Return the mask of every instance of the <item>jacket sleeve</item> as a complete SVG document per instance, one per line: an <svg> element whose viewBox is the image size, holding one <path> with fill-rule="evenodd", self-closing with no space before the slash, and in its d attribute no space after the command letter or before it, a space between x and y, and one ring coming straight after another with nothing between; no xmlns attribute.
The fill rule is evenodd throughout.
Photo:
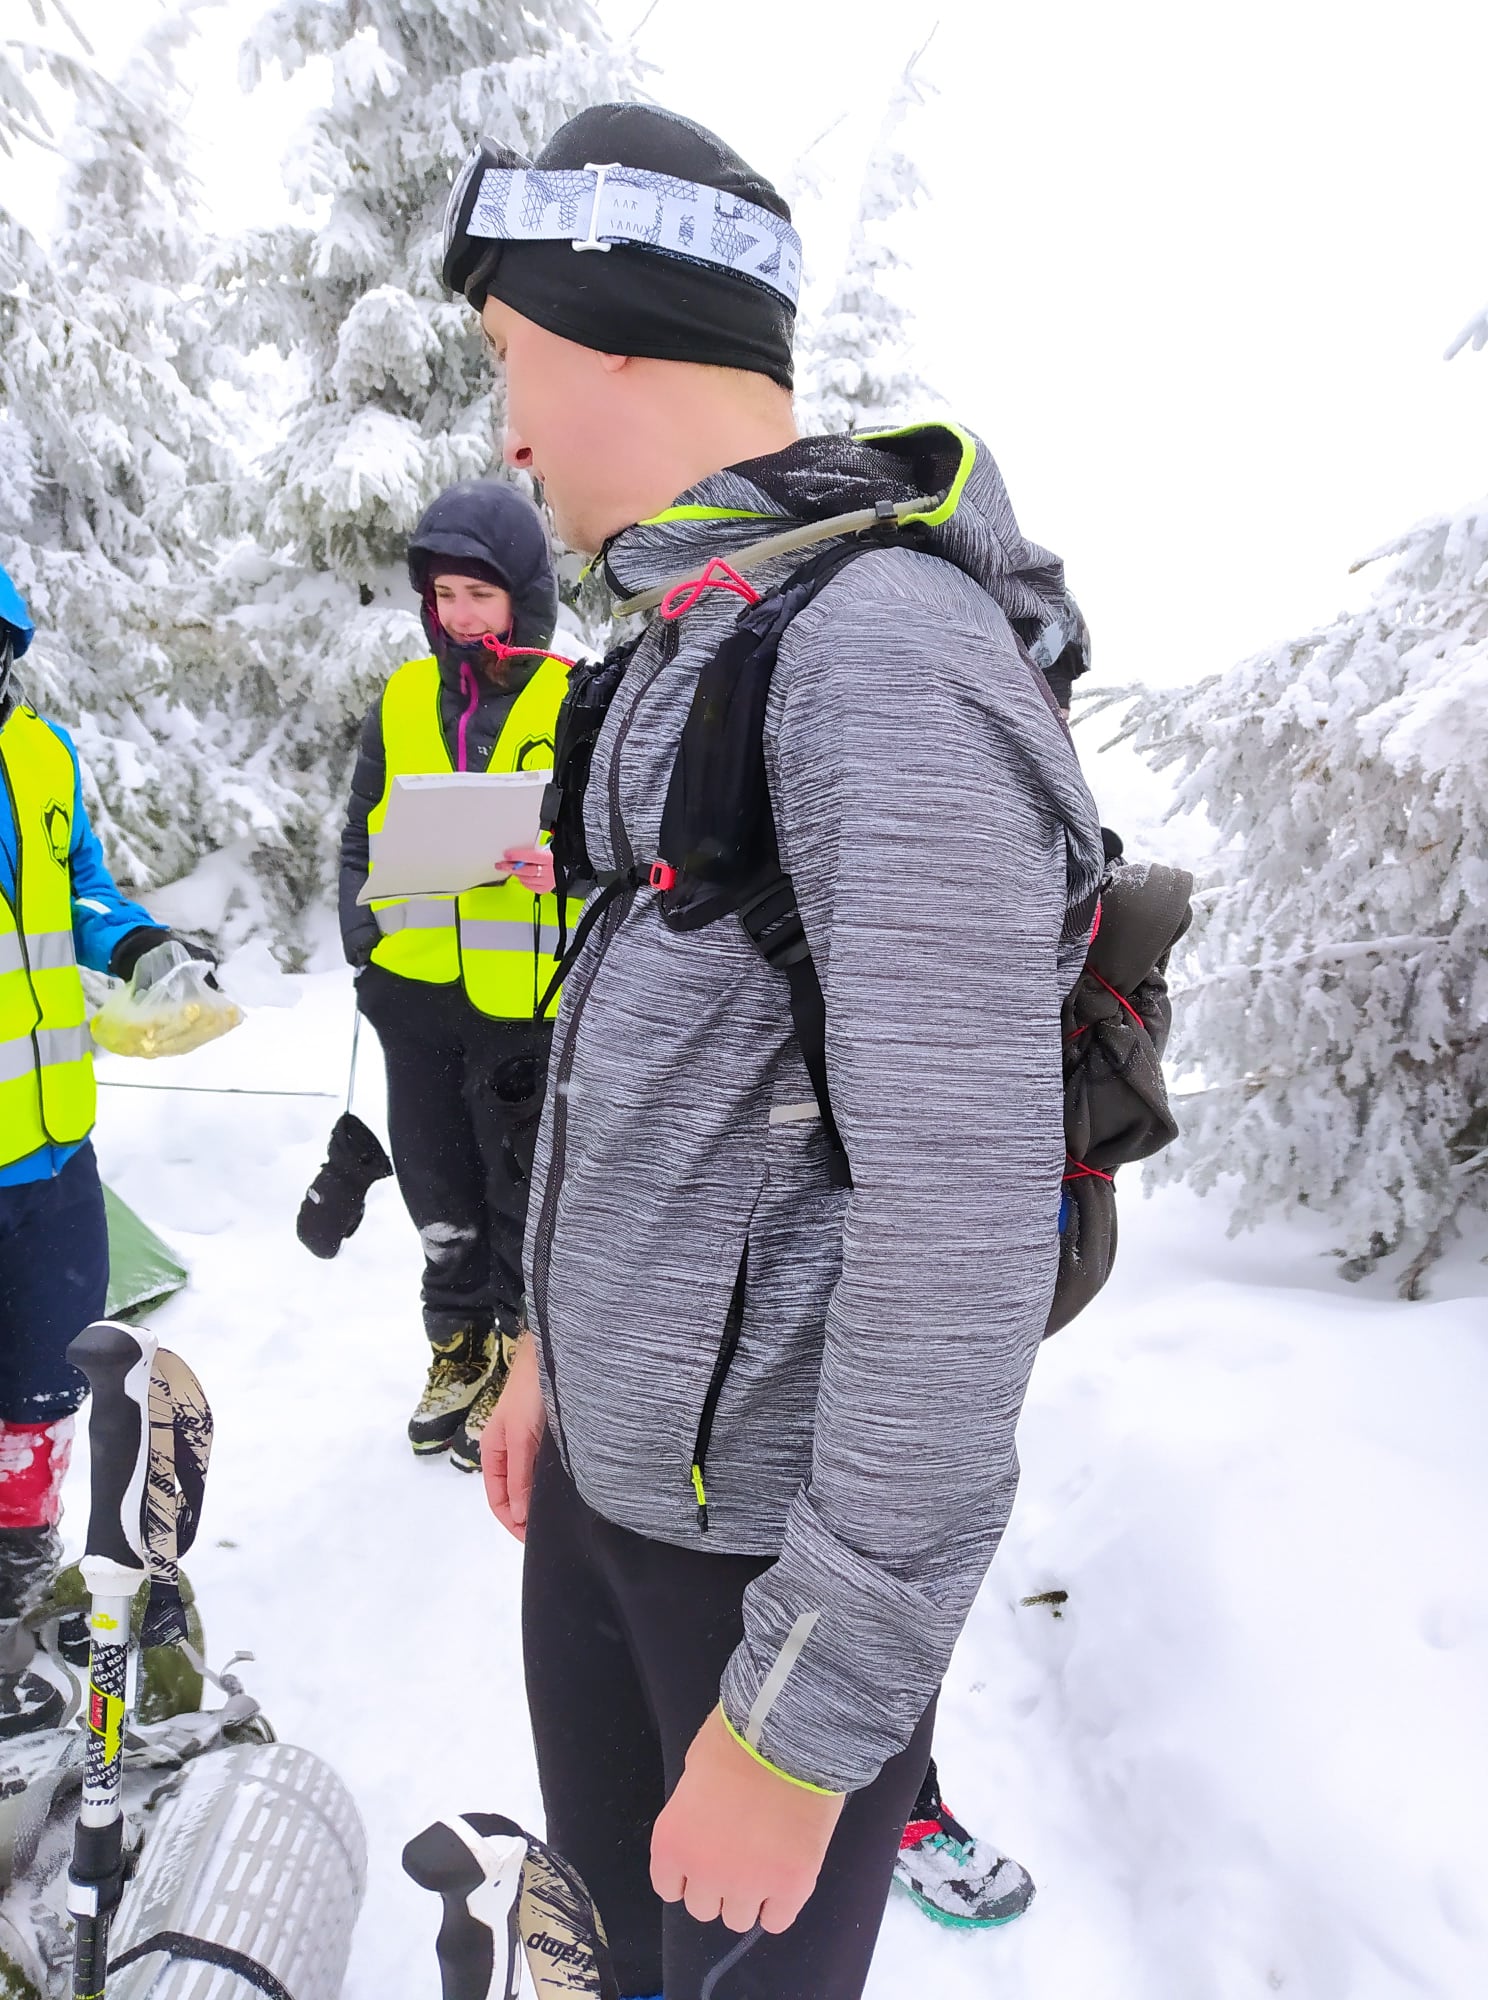
<svg viewBox="0 0 1488 2000"><path fill-rule="evenodd" d="M929 557L867 558L848 573L855 581L876 562L899 562L892 644L883 598L859 610L851 586L833 586L791 626L776 673L773 788L782 849L826 996L829 1090L855 1178L845 1209L841 1272L827 1311L810 1480L795 1496L779 1561L745 1592L745 1635L723 1678L724 1714L760 1755L786 1774L842 1792L863 1788L906 1743L936 1690L1007 1522L1019 1474L1014 1431L1052 1297L1063 1159L1060 942L1066 923L1066 827L1047 775L1062 772L1082 843L1099 845L1095 812L1058 726L995 606L940 583L938 613L920 603L902 565Z"/></svg>
<svg viewBox="0 0 1488 2000"><path fill-rule="evenodd" d="M146 909L123 896L114 881L89 818L83 794L78 756L68 732L53 721L48 725L66 746L74 767L74 787L69 865L71 884L74 947L79 962L100 974L113 972L115 951L130 936L144 930L166 934L166 927L158 924Z"/></svg>
<svg viewBox="0 0 1488 2000"><path fill-rule="evenodd" d="M345 957L356 968L367 964L380 935L373 911L355 901L369 874L368 816L383 794L386 770L380 698L364 719L341 839L339 883L339 917Z"/></svg>

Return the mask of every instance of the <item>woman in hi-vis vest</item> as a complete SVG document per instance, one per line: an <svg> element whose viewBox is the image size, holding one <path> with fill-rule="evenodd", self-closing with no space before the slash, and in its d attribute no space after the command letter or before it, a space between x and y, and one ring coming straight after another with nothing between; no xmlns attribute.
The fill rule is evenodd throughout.
<svg viewBox="0 0 1488 2000"><path fill-rule="evenodd" d="M398 669L364 723L341 849L340 918L346 956L357 971L359 1009L379 1035L386 1063L389 1137L398 1186L424 1250L423 1321L430 1349L426 1382L407 1430L416 1454L444 1453L463 1470L478 1470L480 1433L505 1379L506 1356L520 1326L527 1191L546 1078L554 1000L541 1020L537 1010L555 972L560 913L556 899L525 888L519 864L504 881L454 897L389 898L357 905L395 776L454 771L497 772L551 769L556 721L567 686L567 664L547 655L557 617L557 589L546 527L536 507L505 481L483 478L449 488L429 506L408 546L408 567L432 653Z"/></svg>
<svg viewBox="0 0 1488 2000"><path fill-rule="evenodd" d="M77 752L68 733L28 701L19 663L35 636L29 610L10 576L0 567L0 1739L61 1722L72 1683L37 1638L57 1602L50 1590L63 1553L58 1525L76 1412L87 1393L87 1380L66 1360L69 1342L107 1309L109 1250L105 1202L91 1139L96 1109L93 1046L80 967L108 975L158 1003L157 1025L169 1025L179 968L194 959L209 970L212 955L178 937L118 890L88 819Z"/></svg>

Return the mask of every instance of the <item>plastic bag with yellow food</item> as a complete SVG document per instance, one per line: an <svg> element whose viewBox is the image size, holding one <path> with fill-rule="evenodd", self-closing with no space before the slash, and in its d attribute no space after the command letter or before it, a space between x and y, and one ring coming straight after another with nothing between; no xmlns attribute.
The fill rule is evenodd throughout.
<svg viewBox="0 0 1488 2000"><path fill-rule="evenodd" d="M244 1019L240 1007L208 980L212 965L193 957L180 942L172 938L142 955L128 983L118 983L90 1022L94 1042L113 1054L146 1058L184 1054L230 1031Z"/></svg>

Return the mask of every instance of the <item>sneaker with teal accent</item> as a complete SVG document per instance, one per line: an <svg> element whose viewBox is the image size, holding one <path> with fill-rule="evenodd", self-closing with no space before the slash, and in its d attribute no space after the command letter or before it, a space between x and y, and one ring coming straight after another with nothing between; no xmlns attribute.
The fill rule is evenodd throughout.
<svg viewBox="0 0 1488 2000"><path fill-rule="evenodd" d="M930 1812L906 1825L895 1867L894 1880L932 1920L954 1928L989 1928L1006 1924L1024 1913L1035 1896L1035 1885L1026 1870L1016 1861L999 1854L990 1844L972 1836L951 1814L935 1791Z"/></svg>

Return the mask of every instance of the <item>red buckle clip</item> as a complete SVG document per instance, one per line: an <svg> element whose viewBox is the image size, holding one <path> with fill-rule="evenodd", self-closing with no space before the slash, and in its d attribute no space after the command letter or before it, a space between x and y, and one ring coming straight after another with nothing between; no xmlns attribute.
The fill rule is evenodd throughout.
<svg viewBox="0 0 1488 2000"><path fill-rule="evenodd" d="M652 889L662 892L670 891L675 885L677 878L677 869L664 861L658 860L652 864L649 877L649 884Z"/></svg>

